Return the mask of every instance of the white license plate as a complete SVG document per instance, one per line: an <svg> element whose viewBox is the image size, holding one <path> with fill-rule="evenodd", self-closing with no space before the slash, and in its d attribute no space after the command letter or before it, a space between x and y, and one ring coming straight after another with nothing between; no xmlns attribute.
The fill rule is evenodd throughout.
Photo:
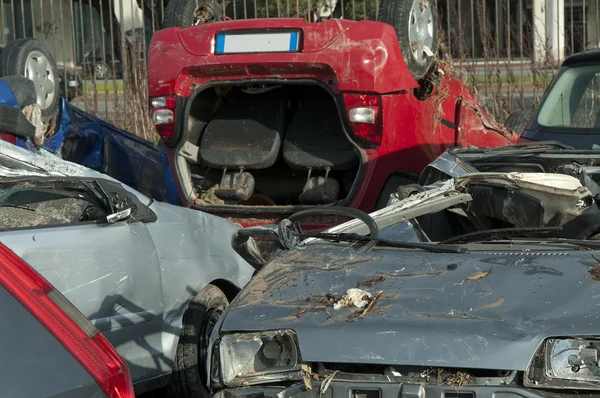
<svg viewBox="0 0 600 398"><path fill-rule="evenodd" d="M300 45L300 31L269 31L267 32L224 32L218 33L216 37L215 53L218 54L266 53L298 52Z"/></svg>

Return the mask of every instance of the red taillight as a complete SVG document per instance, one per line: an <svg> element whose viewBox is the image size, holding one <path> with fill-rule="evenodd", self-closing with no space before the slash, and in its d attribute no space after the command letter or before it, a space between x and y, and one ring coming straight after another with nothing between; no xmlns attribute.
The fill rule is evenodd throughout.
<svg viewBox="0 0 600 398"><path fill-rule="evenodd" d="M0 284L24 306L74 357L90 374L109 398L134 398L134 393L131 378L127 366L111 344L105 338L65 297L57 291L38 273L8 248L0 243Z"/></svg>
<svg viewBox="0 0 600 398"><path fill-rule="evenodd" d="M381 103L381 97L377 95L359 94L344 94L344 100L346 107L348 117L354 134L359 138L365 141L376 144L381 144L383 131L383 121Z"/></svg>
<svg viewBox="0 0 600 398"><path fill-rule="evenodd" d="M166 142L170 141L175 135L176 129L176 117L175 117L177 101L177 97L173 95L174 96L155 97L151 99L152 119L158 133L163 139Z"/></svg>
<svg viewBox="0 0 600 398"><path fill-rule="evenodd" d="M3 140L15 145L17 144L17 138L14 134L4 133L0 133L0 140Z"/></svg>

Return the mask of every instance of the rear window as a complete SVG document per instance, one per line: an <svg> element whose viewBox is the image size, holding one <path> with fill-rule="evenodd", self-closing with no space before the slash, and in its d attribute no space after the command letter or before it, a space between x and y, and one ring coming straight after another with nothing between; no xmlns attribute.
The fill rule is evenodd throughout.
<svg viewBox="0 0 600 398"><path fill-rule="evenodd" d="M548 92L544 101L540 106L535 121L539 129L544 130L567 132L580 132L584 131L595 132L600 131L600 65L588 65L575 67L563 68Z"/></svg>

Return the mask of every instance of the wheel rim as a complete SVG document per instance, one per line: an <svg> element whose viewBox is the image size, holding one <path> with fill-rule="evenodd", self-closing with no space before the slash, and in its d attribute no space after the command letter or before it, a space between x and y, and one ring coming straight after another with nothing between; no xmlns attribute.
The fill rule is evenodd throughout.
<svg viewBox="0 0 600 398"><path fill-rule="evenodd" d="M204 318L198 338L199 338L198 345L198 363L200 374L204 375L206 371L204 360L208 354L208 350L210 339L210 337L219 318L222 314L222 310L213 308L208 310Z"/></svg>
<svg viewBox="0 0 600 398"><path fill-rule="evenodd" d="M108 74L108 68L106 64L102 63L96 65L95 70L96 77L99 79L105 79Z"/></svg>
<svg viewBox="0 0 600 398"><path fill-rule="evenodd" d="M426 0L414 0L410 11L408 29L409 27L408 35L411 48L411 54L413 58L418 64L422 65L426 63L432 53L434 39L433 36L434 25L433 16L431 9L430 1Z"/></svg>
<svg viewBox="0 0 600 398"><path fill-rule="evenodd" d="M45 55L38 51L32 51L28 56L25 62L25 67L24 74L29 80L33 81L36 95L36 101L42 110L49 108L53 102L54 98L56 94L55 89L55 75L50 62Z"/></svg>
<svg viewBox="0 0 600 398"><path fill-rule="evenodd" d="M194 13L194 17L192 25L194 26L202 24L213 21L215 18L214 13L211 7L204 5L200 5L195 8Z"/></svg>

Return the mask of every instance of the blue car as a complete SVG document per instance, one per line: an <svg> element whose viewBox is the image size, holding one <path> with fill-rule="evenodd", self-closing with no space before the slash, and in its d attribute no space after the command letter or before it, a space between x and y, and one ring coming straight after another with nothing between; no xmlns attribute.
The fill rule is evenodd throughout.
<svg viewBox="0 0 600 398"><path fill-rule="evenodd" d="M146 195L157 201L180 205L181 203L166 152L164 148L134 135L71 105L64 98L60 98L56 133L44 141L43 148L62 158L108 175ZM29 84L34 84L22 76L11 76L0 80L0 138L22 147L33 151L37 150L32 141L35 133L35 127L27 119L21 110L30 100L29 96L21 93L27 93ZM34 89L30 87L32 94Z"/></svg>

